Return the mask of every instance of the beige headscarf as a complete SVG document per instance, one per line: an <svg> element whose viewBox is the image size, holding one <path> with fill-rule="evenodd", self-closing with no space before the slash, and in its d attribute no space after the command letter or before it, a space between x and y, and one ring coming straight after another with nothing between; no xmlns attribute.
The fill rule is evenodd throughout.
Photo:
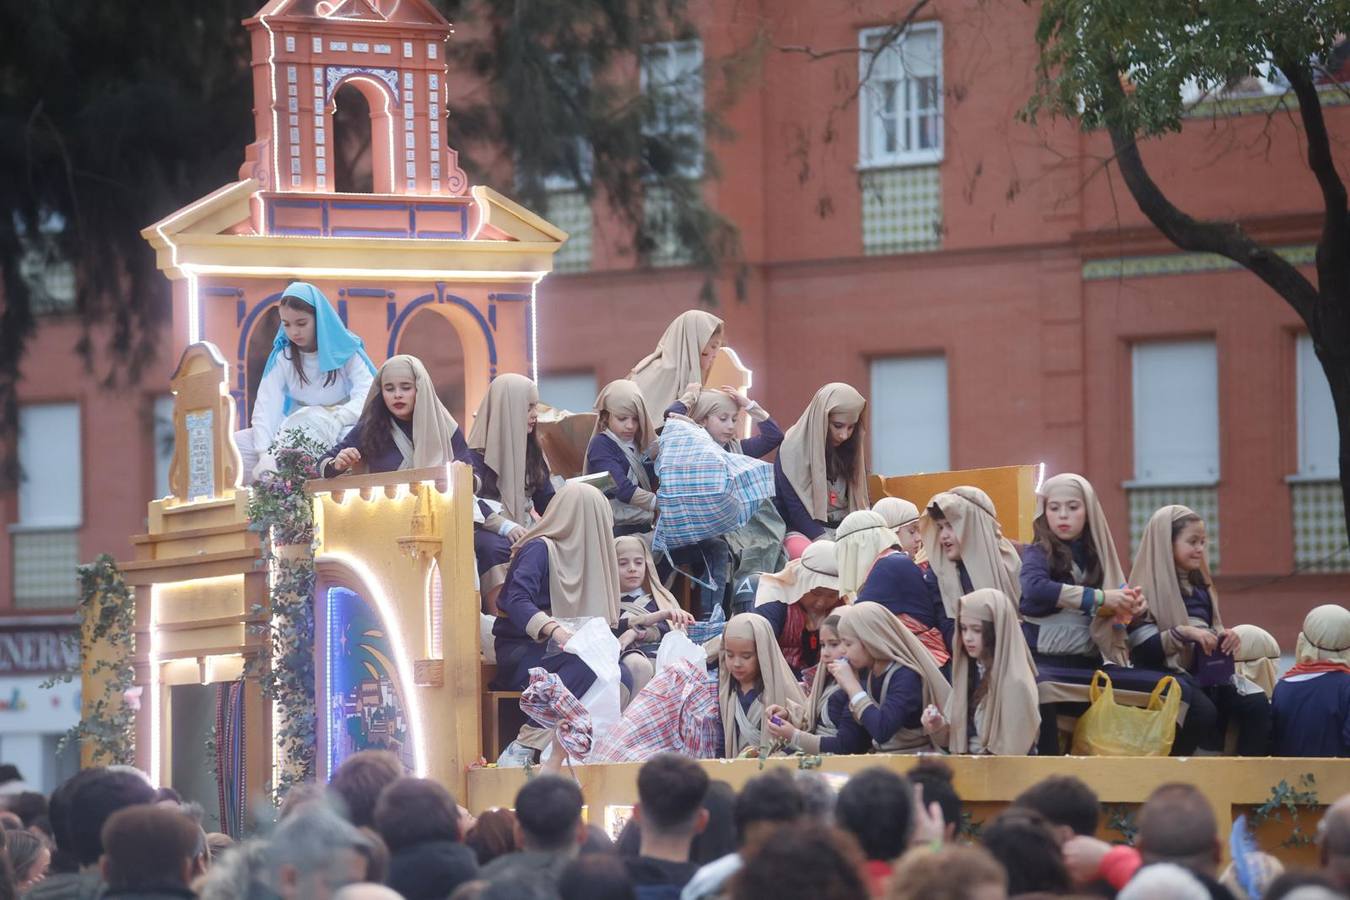
<svg viewBox="0 0 1350 900"><path fill-rule="evenodd" d="M754 640L763 688L760 696L764 709L777 704L787 710L792 724L799 727L804 724L807 699L782 653L772 626L766 618L754 613L740 613L728 621L722 636L723 656L728 638ZM724 732L724 746L729 757L739 752L739 742L734 703L740 702L734 696L735 684L723 659L719 669L719 699ZM761 734L767 736L767 728Z"/></svg>
<svg viewBox="0 0 1350 900"><path fill-rule="evenodd" d="M656 565L646 542L636 535L629 535L614 538L617 566L617 554L624 548L642 551L645 559L645 571L641 589L654 599L659 609L675 611L680 608L675 598L663 584L657 572Z"/></svg>
<svg viewBox="0 0 1350 900"><path fill-rule="evenodd" d="M1037 741L1040 722L1036 667L1021 629L1017 607L1009 597L994 589L981 589L960 598L960 619L984 622L986 637L992 627L995 656L983 675L988 681L986 700L977 710L977 731L986 753L997 755L1026 755ZM953 753L969 753L968 731L971 659L966 652L958 632L953 641L952 692L944 713L950 725L949 751Z"/></svg>
<svg viewBox="0 0 1350 900"><path fill-rule="evenodd" d="M701 353L717 331L723 327L723 321L710 313L700 310L688 310L675 318L662 335L655 351L637 363L627 377L637 384L646 403L649 421L662 422L666 409L690 383L703 384Z"/></svg>
<svg viewBox="0 0 1350 900"><path fill-rule="evenodd" d="M641 391L636 383L630 380L621 379L610 382L599 394L596 399L594 409L597 414L596 424L592 434L592 439L605 430L601 425L601 415L608 413L612 415L634 415L638 417L639 423L634 441L640 454L655 442L655 431L651 420L648 416L645 402Z"/></svg>
<svg viewBox="0 0 1350 900"><path fill-rule="evenodd" d="M902 625L896 616L879 603L863 603L853 605L841 620L839 630L841 636L860 642L874 660L889 660L917 672L923 680L923 701L925 706L932 704L941 709L946 707L951 689L950 685L937 666L931 654L907 628Z"/></svg>
<svg viewBox="0 0 1350 900"><path fill-rule="evenodd" d="M855 458L853 480L848 486L849 512L868 508L867 472L865 459L866 429L863 417L867 401L855 388L843 383L830 383L819 389L797 422L788 429L778 452L778 458L789 481L811 517L818 521L826 521L829 510L829 487L826 463L826 443L829 437L829 418L832 412L858 423L853 438Z"/></svg>
<svg viewBox="0 0 1350 900"><path fill-rule="evenodd" d="M1350 610L1335 603L1316 607L1306 616L1296 644L1296 664L1324 661L1350 666Z"/></svg>
<svg viewBox="0 0 1350 900"><path fill-rule="evenodd" d="M1230 629L1239 637L1240 646L1235 658L1236 671L1262 688L1268 696L1272 696L1278 677L1278 663L1281 652L1277 641L1268 631L1255 625L1241 624Z"/></svg>
<svg viewBox="0 0 1350 900"><path fill-rule="evenodd" d="M527 466L528 410L530 405L539 402L536 384L524 375L505 373L494 378L480 405L468 438L468 447L483 452L485 464L497 474L500 500L508 517L519 524L525 525L531 521L529 500L525 492Z"/></svg>
<svg viewBox="0 0 1350 900"><path fill-rule="evenodd" d="M820 723L818 719L821 698L835 680L823 662L818 666L812 682L806 713L807 720L803 730L807 732L814 732ZM829 616L837 616L841 619L854 607L846 605L837 608L831 612ZM822 623L822 629L826 626Z"/></svg>
<svg viewBox="0 0 1350 900"><path fill-rule="evenodd" d="M1092 486L1085 478L1077 474L1063 473L1045 480L1037 493L1036 517L1044 516L1047 502L1053 499L1062 501L1077 500L1083 504L1095 552L1103 573L1102 589L1115 590L1125 583L1124 571L1119 559L1108 521ZM1105 660L1122 665L1128 664L1128 639L1123 630L1112 627L1112 618L1096 617L1091 623L1090 632L1094 642ZM1079 586L1063 586L1061 590L1061 598L1069 597L1071 608L1078 608L1081 603L1083 588ZM1132 579L1131 584L1140 584Z"/></svg>
<svg viewBox="0 0 1350 900"><path fill-rule="evenodd" d="M1020 601L1020 556L1015 546L1003 536L992 499L981 489L971 486L957 486L932 498L925 508L937 507L953 528L960 545L961 561L966 568L973 589L991 588L1002 592L1016 603ZM948 560L939 542L939 525L930 514L923 526L923 541L929 564L938 580L947 616L955 619L963 591L957 562Z"/></svg>
<svg viewBox="0 0 1350 900"><path fill-rule="evenodd" d="M836 558L837 545L827 539L820 539L807 546L799 559L789 561L784 569L775 573L760 574L755 601L755 607L771 602L779 602L790 605L799 601L804 595L820 587L839 592L839 571Z"/></svg>
<svg viewBox="0 0 1350 900"><path fill-rule="evenodd" d="M855 596L879 557L887 548L899 548L899 538L880 513L870 510L861 510L850 513L842 522L836 533L836 548L838 563L840 592Z"/></svg>
<svg viewBox="0 0 1350 900"><path fill-rule="evenodd" d="M529 529L513 551L513 556L532 539L542 538L547 546L549 563L549 586L553 618L604 617L611 626L617 625L619 605L618 567L613 536L613 519L608 499L593 486L579 482L569 482L558 491L544 515Z"/></svg>
<svg viewBox="0 0 1350 900"><path fill-rule="evenodd" d="M734 397L727 392L720 389L703 389L698 393L697 397L688 412L688 417L696 423L702 425L705 419L716 413L723 412L729 412L735 417L739 412L739 407ZM740 438L733 438L729 447L730 452L740 453Z"/></svg>
<svg viewBox="0 0 1350 900"><path fill-rule="evenodd" d="M442 466L453 460L452 438L460 426L440 401L431 378L419 358L409 355L397 355L385 360L372 384L366 400L366 409L373 403L383 403L383 383L399 378L409 378L415 383L416 391L413 412L411 457L405 444L406 437L399 427L391 422L395 443L404 456L400 469Z"/></svg>
<svg viewBox="0 0 1350 900"><path fill-rule="evenodd" d="M1155 623L1160 633L1169 666L1178 670L1187 670L1193 657L1193 644L1175 641L1170 634L1170 629L1192 624L1185 605L1174 554L1172 529L1175 522L1185 517L1198 515L1190 508L1179 505L1163 506L1153 514L1143 531L1130 575L1130 584L1143 589L1149 607L1144 618ZM1217 633L1223 630L1219 601L1206 559L1201 571L1212 601L1213 628Z"/></svg>
<svg viewBox="0 0 1350 900"><path fill-rule="evenodd" d="M917 507L910 501L900 498L887 496L880 499L873 505L872 510L881 515L890 529L897 529L920 519L920 513Z"/></svg>

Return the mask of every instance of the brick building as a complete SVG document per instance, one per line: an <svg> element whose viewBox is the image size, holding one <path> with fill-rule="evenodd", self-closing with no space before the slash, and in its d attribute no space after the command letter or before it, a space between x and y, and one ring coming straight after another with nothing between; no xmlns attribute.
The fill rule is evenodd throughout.
<svg viewBox="0 0 1350 900"><path fill-rule="evenodd" d="M717 62L763 38L763 61L725 116L735 138L708 142L722 176L704 179L705 196L740 229L749 279L742 299L722 280L718 303L731 343L754 372L755 396L787 426L823 381L849 380L871 398L871 468L884 474L1045 461L1048 472L1079 471L1095 482L1121 546L1163 502L1185 502L1208 519L1227 622L1252 621L1272 629L1288 653L1305 610L1321 602L1344 602L1350 568L1336 476L1336 431L1328 391L1296 314L1253 276L1214 258L1179 253L1148 225L1104 160L1108 142L1054 122L1033 127L1016 119L1033 85L1035 11L1024 4L935 1L899 44L870 57L894 7L871 0L707 1L698 15L699 39L649 47L639 68L646 88L676 83L687 97L720 90ZM33 477L17 492L0 496L9 538L0 549L0 612L50 611L72 604L71 565L103 551L126 556L150 498L162 494L166 458L154 428L172 363L165 322L164 354L138 388L108 393L91 384L70 359L79 324L60 314L61 278L49 278L54 314L44 318L23 369L23 460ZM553 273L539 285L538 360L543 400L576 409L648 351L673 315L694 304L702 279L670 242L641 270L622 249L630 242L600 202L588 205L576 187L556 179L545 216L571 234ZM1199 101L1180 134L1144 147L1153 175L1182 208L1197 216L1233 218L1301 263L1310 263L1319 225L1320 194L1304 163L1294 117L1276 114L1281 86L1255 79L1221 101ZM451 328L431 315L398 344L428 360L457 416L463 408L463 357ZM1350 122L1341 94L1323 94L1332 135L1344 135ZM509 172L488 182L509 194Z"/></svg>

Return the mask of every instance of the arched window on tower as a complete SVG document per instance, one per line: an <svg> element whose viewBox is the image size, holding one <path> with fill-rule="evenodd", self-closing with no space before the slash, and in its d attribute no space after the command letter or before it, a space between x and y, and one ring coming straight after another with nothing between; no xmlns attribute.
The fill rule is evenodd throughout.
<svg viewBox="0 0 1350 900"><path fill-rule="evenodd" d="M363 93L354 83L341 85L334 96L334 108L332 112L332 156L331 165L334 190L343 193L371 193L375 191L372 143L373 127L371 107Z"/></svg>

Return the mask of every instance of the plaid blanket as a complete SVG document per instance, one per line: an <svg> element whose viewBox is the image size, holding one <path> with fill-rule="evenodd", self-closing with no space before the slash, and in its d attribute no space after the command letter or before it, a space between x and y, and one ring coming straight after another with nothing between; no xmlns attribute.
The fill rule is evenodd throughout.
<svg viewBox="0 0 1350 900"><path fill-rule="evenodd" d="M658 500L659 513L652 545L655 553L689 545L736 530L749 522L762 501L775 495L772 465L756 459L727 452L717 445L703 428L677 419L666 421L660 439L660 449L656 464L659 479Z"/></svg>
<svg viewBox="0 0 1350 900"><path fill-rule="evenodd" d="M570 757L583 761L591 751L593 743L591 715L577 698L564 686L559 676L542 668L531 668L529 672L530 682L523 692L519 701L521 710L541 727L556 730L557 738Z"/></svg>
<svg viewBox="0 0 1350 900"><path fill-rule="evenodd" d="M718 754L722 739L717 684L687 660L679 660L658 674L630 703L617 726L598 740L588 763L607 762L644 761L662 752L674 752L696 758L714 758Z"/></svg>

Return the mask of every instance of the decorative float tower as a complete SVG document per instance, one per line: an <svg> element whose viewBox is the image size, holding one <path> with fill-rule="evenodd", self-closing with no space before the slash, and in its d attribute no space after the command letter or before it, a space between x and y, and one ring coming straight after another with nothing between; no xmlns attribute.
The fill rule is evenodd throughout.
<svg viewBox="0 0 1350 900"><path fill-rule="evenodd" d="M315 541L267 550L248 518L249 490L241 487L233 431L247 423L281 293L292 279L318 284L377 363L401 351L411 318L426 309L448 321L463 350L463 407L452 409L462 423L499 372L535 373L536 290L567 234L487 187L470 185L445 137L449 24L426 0L271 0L245 25L251 36L256 140L248 146L238 179L142 231L173 286L173 342L181 361L174 380L176 445L171 495L150 504L148 534L135 537L136 558L121 565L136 593L135 673L140 695L135 717L136 761L157 780L199 798L220 795L220 827L239 833L251 799L295 770L295 730L282 703L266 701L257 672L272 659L265 630L283 615L274 605L294 559L313 563L315 723L313 776L323 779L344 756L367 745L391 748L415 771L464 790L465 771L481 748L478 612L472 561L472 475L463 465L312 483ZM369 193L338 183L337 156L351 147L339 130L338 105L369 109Z"/></svg>

